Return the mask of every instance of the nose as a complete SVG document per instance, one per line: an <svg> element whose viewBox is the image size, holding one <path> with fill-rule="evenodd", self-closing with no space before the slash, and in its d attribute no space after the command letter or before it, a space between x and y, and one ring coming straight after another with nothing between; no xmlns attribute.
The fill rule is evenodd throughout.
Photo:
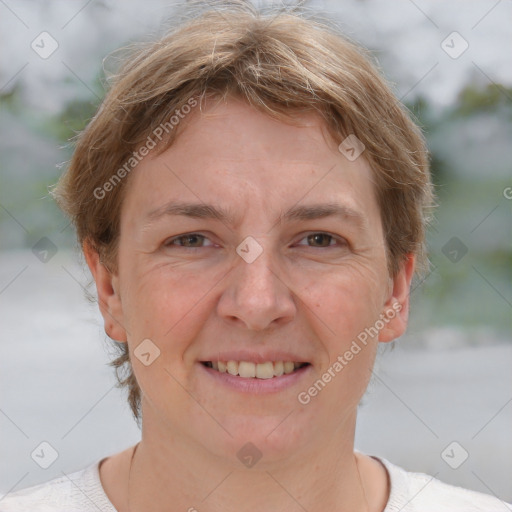
<svg viewBox="0 0 512 512"><path fill-rule="evenodd" d="M292 320L296 313L296 306L292 292L286 283L286 278L273 258L270 250L265 250L254 262L248 263L241 258L237 259L234 268L230 273L217 307L218 314L227 321L244 327L249 330L262 331L285 324Z"/></svg>

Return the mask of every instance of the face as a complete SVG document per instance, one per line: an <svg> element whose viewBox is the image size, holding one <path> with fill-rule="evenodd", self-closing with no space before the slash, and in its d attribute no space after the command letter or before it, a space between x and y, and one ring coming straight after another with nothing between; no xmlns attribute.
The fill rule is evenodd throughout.
<svg viewBox="0 0 512 512"><path fill-rule="evenodd" d="M163 436L172 436L213 456L235 460L236 452L250 440L268 460L303 456L309 450L319 450L334 438L353 435L356 407L368 383L378 341L389 341L404 332L407 313L407 298L414 260L411 256L393 279L388 275L384 238L371 170L363 155L352 162L337 150L337 143L329 139L320 119L313 115L299 117L300 125L289 125L272 119L234 99L189 114L186 126L171 148L156 157L147 156L132 173L122 210L117 274L111 276L89 252L88 261L95 276L108 334L115 339L128 342L133 368L143 393L144 428Z"/></svg>

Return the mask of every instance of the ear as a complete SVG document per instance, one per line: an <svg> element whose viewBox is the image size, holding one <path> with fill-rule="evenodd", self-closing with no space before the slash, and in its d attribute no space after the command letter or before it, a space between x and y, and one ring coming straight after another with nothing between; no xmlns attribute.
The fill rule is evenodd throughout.
<svg viewBox="0 0 512 512"><path fill-rule="evenodd" d="M104 326L106 334L112 339L119 342L127 342L127 337L126 330L123 325L123 315L121 299L119 293L119 277L112 273L108 269L101 261L98 253L87 240L82 247L86 261L95 281L97 291L99 307L104 320Z"/></svg>
<svg viewBox="0 0 512 512"><path fill-rule="evenodd" d="M408 322L409 308L410 288L415 267L416 259L415 255L411 254L406 256L398 272L395 277L391 279L391 291L381 314L381 318L385 326L380 330L378 338L380 342L389 342L399 337L405 332Z"/></svg>

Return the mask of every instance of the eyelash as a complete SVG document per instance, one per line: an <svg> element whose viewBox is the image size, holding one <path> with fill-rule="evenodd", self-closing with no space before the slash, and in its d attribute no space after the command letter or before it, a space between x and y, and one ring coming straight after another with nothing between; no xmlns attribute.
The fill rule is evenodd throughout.
<svg viewBox="0 0 512 512"><path fill-rule="evenodd" d="M206 236L199 233L187 233L170 239L163 244L167 247L172 247L172 246L191 249L201 249L205 247L188 247L182 245L174 245L174 242L188 238L193 237L198 237L204 240L210 240ZM336 241L343 246L348 244L345 240L329 233L323 232L311 232L298 241L315 236L320 235L330 238L329 242ZM307 247L325 249L337 246L329 244L329 245L324 247L320 246L309 246ZM212 246L205 246L210 247Z"/></svg>

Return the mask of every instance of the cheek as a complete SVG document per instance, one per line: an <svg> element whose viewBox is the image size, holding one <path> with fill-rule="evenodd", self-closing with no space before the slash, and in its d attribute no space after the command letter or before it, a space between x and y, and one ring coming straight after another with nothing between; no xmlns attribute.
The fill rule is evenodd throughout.
<svg viewBox="0 0 512 512"><path fill-rule="evenodd" d="M217 280L204 275L183 270L160 267L142 275L132 274L129 291L123 304L123 312L130 318L128 340L133 370L146 400L155 410L172 409L185 411L190 405L187 394L183 392L182 384L187 386L190 370L186 363L187 359L186 354L192 343L199 335L210 313L212 300ZM137 356L137 347L146 339L151 340L159 349L159 355L147 367Z"/></svg>
<svg viewBox="0 0 512 512"><path fill-rule="evenodd" d="M327 275L317 275L305 282L300 297L307 307L303 310L309 315L309 320L320 340L320 349L325 355L319 358L320 365L314 381L321 379L329 382L319 394L317 405L329 403L328 409L342 415L356 406L365 391L370 379L377 348L377 338L367 330L377 321L381 312L386 284L386 273L375 270L378 266L354 264L332 269Z"/></svg>
<svg viewBox="0 0 512 512"><path fill-rule="evenodd" d="M182 352L190 340L206 320L208 313L208 301L215 292L215 283L221 278L207 273L190 272L182 268L171 268L163 266L140 275L133 273L127 298L123 303L123 310L128 316L128 323L130 327L129 339L135 344L139 339L150 338L163 350L174 353Z"/></svg>
<svg viewBox="0 0 512 512"><path fill-rule="evenodd" d="M349 264L332 269L328 272L307 277L303 274L301 278L302 282L298 292L299 297L325 326L324 330L329 339L333 338L337 340L336 345L343 344L350 340L366 327L373 324L379 316L384 299L385 281L371 265L362 265Z"/></svg>

